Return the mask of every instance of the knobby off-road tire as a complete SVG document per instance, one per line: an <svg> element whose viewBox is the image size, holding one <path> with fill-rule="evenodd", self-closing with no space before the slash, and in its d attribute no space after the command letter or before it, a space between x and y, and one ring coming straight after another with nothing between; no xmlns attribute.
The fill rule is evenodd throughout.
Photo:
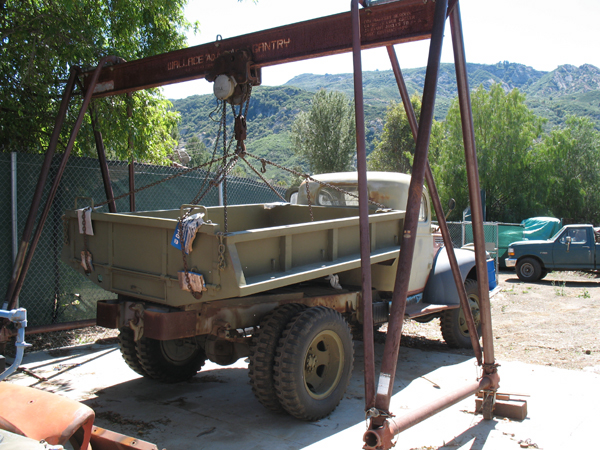
<svg viewBox="0 0 600 450"><path fill-rule="evenodd" d="M353 366L353 349L352 336L347 321L337 312L327 307L313 307L302 311L287 325L278 344L274 369L275 388L281 405L289 414L301 420L314 421L329 415L338 405L347 389Z"/></svg>
<svg viewBox="0 0 600 450"><path fill-rule="evenodd" d="M472 348L472 344L463 309L462 307L442 312L441 317L441 329L442 335L448 346L452 348ZM465 282L465 288L469 305L470 305L478 335L480 335L481 331L480 300L479 298L478 285L476 280L467 279Z"/></svg>
<svg viewBox="0 0 600 450"><path fill-rule="evenodd" d="M195 376L204 364L206 357L204 350L200 347L195 338L178 339L163 341L143 337L136 344L137 358L148 377L162 382L173 383L185 381Z"/></svg>
<svg viewBox="0 0 600 450"><path fill-rule="evenodd" d="M536 259L530 258L525 258L517 262L516 268L516 272L518 277L521 281L529 282L533 282L537 281L541 279L543 270L540 264Z"/></svg>
<svg viewBox="0 0 600 450"><path fill-rule="evenodd" d="M138 359L136 349L136 344L134 340L134 332L129 328L119 328L119 345L122 356L127 365L136 373L143 376L147 376L147 375Z"/></svg>
<svg viewBox="0 0 600 450"><path fill-rule="evenodd" d="M283 408L280 403L275 390L273 374L273 369L277 345L282 334L290 320L301 311L307 308L305 305L297 304L287 304L279 307L270 312L261 320L259 332L252 338L251 353L248 373L253 392L260 403L268 409L277 412L282 412Z"/></svg>

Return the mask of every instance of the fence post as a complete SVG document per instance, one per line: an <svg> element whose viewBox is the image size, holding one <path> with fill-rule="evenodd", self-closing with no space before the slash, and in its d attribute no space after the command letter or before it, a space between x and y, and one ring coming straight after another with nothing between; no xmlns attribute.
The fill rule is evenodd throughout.
<svg viewBox="0 0 600 450"><path fill-rule="evenodd" d="M14 264L18 254L18 245L19 241L18 230L18 216L17 193L17 152L11 152L11 214L12 236L12 259ZM19 300L17 296L15 308L19 308ZM4 305L2 309L6 309Z"/></svg>

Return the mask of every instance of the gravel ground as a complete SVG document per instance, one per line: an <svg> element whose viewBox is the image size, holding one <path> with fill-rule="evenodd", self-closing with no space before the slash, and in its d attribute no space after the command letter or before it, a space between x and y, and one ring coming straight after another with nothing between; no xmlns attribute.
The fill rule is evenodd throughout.
<svg viewBox="0 0 600 450"><path fill-rule="evenodd" d="M499 291L493 295L491 300L495 355L498 361L515 361L578 370L586 370L600 373L600 275L575 272L551 272L545 279L535 283L522 283L513 271L503 271L499 273ZM448 349L443 341L439 326L439 318L425 324L409 321L405 323L402 345L421 349L470 355L470 351Z"/></svg>

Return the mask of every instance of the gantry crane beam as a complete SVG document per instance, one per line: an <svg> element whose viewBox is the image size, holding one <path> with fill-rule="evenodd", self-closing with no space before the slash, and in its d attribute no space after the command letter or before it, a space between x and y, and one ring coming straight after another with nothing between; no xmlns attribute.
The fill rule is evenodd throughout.
<svg viewBox="0 0 600 450"><path fill-rule="evenodd" d="M216 58L225 51L244 49L250 50L253 57L253 67L258 68L352 51L352 37L351 18L348 12L234 37L154 56L106 67L102 70L93 94L94 98L107 96L186 81L204 78L212 68ZM362 48L365 49L419 40L430 39L436 2L419 0L404 0L361 9L360 14ZM84 73L84 85L88 87L93 71Z"/></svg>

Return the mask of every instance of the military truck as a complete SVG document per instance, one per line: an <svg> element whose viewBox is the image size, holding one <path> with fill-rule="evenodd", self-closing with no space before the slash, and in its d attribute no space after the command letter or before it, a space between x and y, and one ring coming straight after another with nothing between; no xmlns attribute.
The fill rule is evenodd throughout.
<svg viewBox="0 0 600 450"><path fill-rule="evenodd" d="M97 325L120 330L120 347L125 362L139 375L166 382L186 381L200 370L206 359L224 366L249 356L249 376L256 398L269 409L286 412L305 421L323 418L336 408L346 389L353 366L352 330L362 329L362 306L357 173L320 174L299 187L296 204L282 203L210 207L186 205L177 210L124 213L100 213L72 210L65 213L63 260L108 291L118 294L118 299L98 302ZM423 192L406 316L424 322L440 316L443 335L449 346L470 347L470 338L445 250L441 248L432 220L429 197ZM371 265L373 284L373 315L376 326L386 323L396 273L410 180L408 174L368 172ZM468 249L455 249L473 314L479 327L479 307L474 252ZM181 216L200 214L202 218L188 255L172 245Z"/></svg>
<svg viewBox="0 0 600 450"><path fill-rule="evenodd" d="M564 226L551 238L547 240L531 240L514 242L509 245L506 266L510 268L515 268L517 276L523 281L534 282L544 278L549 272L573 270L578 271L595 271L600 270L600 229L596 229L591 225L574 224Z"/></svg>

